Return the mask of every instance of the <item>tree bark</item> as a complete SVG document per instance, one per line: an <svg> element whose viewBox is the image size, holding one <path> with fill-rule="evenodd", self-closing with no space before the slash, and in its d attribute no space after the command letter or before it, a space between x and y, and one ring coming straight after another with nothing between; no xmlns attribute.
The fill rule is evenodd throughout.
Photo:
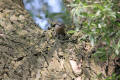
<svg viewBox="0 0 120 80"><path fill-rule="evenodd" d="M81 50L85 47L82 45L81 47L81 43L76 41L80 40L80 34L76 35L73 35L72 38L73 40L62 41L55 38L53 30L44 31L39 28L34 22L31 17L25 9L21 6L21 1L23 0L1 0L0 5L0 80L74 80L72 79L79 80L92 80L96 78L96 74L101 72L104 77L104 70L102 73L101 70L102 70L100 66L96 66L91 60L85 59L84 64L82 64L82 56L86 56L85 51ZM89 45L86 45L86 51L89 46L90 49ZM89 66L90 60L91 62L91 66ZM80 66L83 65L83 67ZM99 71L94 71L97 70Z"/></svg>

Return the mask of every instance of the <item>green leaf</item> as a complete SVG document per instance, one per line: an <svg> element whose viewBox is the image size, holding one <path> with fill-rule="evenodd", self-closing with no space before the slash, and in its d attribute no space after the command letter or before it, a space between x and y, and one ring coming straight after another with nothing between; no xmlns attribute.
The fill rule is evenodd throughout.
<svg viewBox="0 0 120 80"><path fill-rule="evenodd" d="M66 32L69 34L73 34L77 31L73 30L70 30Z"/></svg>
<svg viewBox="0 0 120 80"><path fill-rule="evenodd" d="M96 7L102 10L104 9L104 6L99 4L94 4L95 9Z"/></svg>

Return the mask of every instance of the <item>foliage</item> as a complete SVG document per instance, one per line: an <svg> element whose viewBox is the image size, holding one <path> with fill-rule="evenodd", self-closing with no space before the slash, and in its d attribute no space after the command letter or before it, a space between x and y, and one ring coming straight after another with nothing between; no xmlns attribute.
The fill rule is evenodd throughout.
<svg viewBox="0 0 120 80"><path fill-rule="evenodd" d="M118 75L114 74L113 75L105 79L106 80L119 80L120 79L120 75L116 76Z"/></svg>
<svg viewBox="0 0 120 80"><path fill-rule="evenodd" d="M73 34L77 31L73 30L70 30L66 33L71 34Z"/></svg>
<svg viewBox="0 0 120 80"><path fill-rule="evenodd" d="M97 59L103 60L107 60L108 54L109 56L114 55L119 55L120 53L120 25L119 20L117 23L117 19L120 19L120 13L118 12L119 8L119 5L117 5L117 0L116 1L108 0L93 0L89 1L81 0L74 0L69 6L72 8L71 13L72 13L73 21L77 29L78 28L82 28L81 30L84 34L88 36L92 46L95 46L95 44L104 43L104 46L101 45L101 46L96 52L94 55L96 58Z"/></svg>

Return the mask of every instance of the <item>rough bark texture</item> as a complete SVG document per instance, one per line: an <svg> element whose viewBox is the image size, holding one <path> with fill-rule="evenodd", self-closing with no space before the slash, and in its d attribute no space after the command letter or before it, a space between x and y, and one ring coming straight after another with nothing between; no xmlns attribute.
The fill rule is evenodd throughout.
<svg viewBox="0 0 120 80"><path fill-rule="evenodd" d="M28 12L18 5L10 0L1 0L0 5L0 80L96 80L101 80L106 77L105 70L105 66L100 64L96 65L93 60L88 57L89 53L91 53L92 49L92 48L89 43L80 42L81 33L77 33L71 36L72 37L68 40L59 40L55 38L53 30L44 31L39 28L39 27L35 25L32 19L28 13ZM113 66L110 71L113 72L112 69L114 70ZM100 74L100 77L95 77Z"/></svg>
<svg viewBox="0 0 120 80"><path fill-rule="evenodd" d="M46 32L42 30L37 26L37 28L33 21L29 14L28 15L27 11L20 7L16 2L12 2L11 0L1 0L0 5L0 79L5 80L54 80L59 79L64 80L62 79L66 78L69 80L71 79L71 76L68 76L63 67L60 66L64 64L60 64L57 56L55 51L57 50L61 43L57 44L57 41L53 38L52 37L51 32L52 34L52 30Z"/></svg>

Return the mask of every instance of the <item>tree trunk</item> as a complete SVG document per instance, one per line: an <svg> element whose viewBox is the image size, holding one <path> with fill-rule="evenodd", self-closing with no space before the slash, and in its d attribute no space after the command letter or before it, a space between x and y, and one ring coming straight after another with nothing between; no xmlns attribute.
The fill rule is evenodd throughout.
<svg viewBox="0 0 120 80"><path fill-rule="evenodd" d="M53 30L44 31L42 30L37 26L35 24L31 17L26 10L25 11L22 5L21 7L21 0L1 0L0 5L0 80L74 80L72 79L79 80L92 80L96 78L97 74L103 74L100 76L102 76L101 80L103 79L105 75L105 74L104 70L102 73L102 70L100 66L97 66L89 59L85 59L86 54L84 53L86 52L81 49L85 48L83 44L82 46L80 42L79 43L80 34L76 35L73 35L71 40L62 40L62 41L55 38ZM90 50L91 48L87 43L85 51L86 50L87 50L89 46ZM91 61L91 66L89 66L90 62ZM83 59L85 60L87 61L83 61ZM85 62L84 63L84 64L81 63Z"/></svg>

